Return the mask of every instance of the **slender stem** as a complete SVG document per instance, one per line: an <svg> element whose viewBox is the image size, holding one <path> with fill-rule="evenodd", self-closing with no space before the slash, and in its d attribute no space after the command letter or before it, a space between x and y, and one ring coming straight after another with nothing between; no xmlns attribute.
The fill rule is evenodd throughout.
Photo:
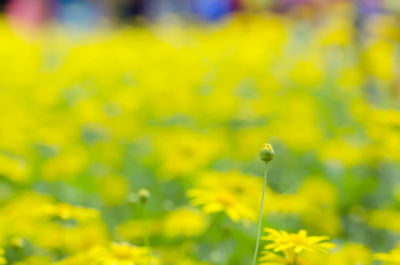
<svg viewBox="0 0 400 265"><path fill-rule="evenodd" d="M144 229L144 243L146 247L150 247L150 238L149 240L150 235L149 226L146 211L145 207L147 206L145 204L141 204L141 211L144 224L143 223Z"/></svg>
<svg viewBox="0 0 400 265"><path fill-rule="evenodd" d="M297 254L296 253L294 254L293 265L297 265Z"/></svg>
<svg viewBox="0 0 400 265"><path fill-rule="evenodd" d="M261 203L259 215L258 227L258 231L257 236L256 245L253 257L252 265L255 265L256 263L259 246L260 237L262 224L263 208L264 203L265 193L267 182L267 163L265 163L264 180L263 190L262 195Z"/></svg>

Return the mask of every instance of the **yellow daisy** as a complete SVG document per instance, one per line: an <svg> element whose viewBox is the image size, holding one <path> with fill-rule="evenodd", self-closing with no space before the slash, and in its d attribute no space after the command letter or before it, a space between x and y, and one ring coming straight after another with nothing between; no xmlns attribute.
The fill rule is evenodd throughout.
<svg viewBox="0 0 400 265"><path fill-rule="evenodd" d="M283 251L289 249L293 249L295 253L300 253L305 250L308 251L316 251L325 252L329 249L334 247L335 245L329 242L325 242L330 238L326 236L307 236L307 231L301 230L297 233L288 233L282 230L278 231L270 228L266 228L265 231L270 235L262 237L263 240L272 241L264 247L267 251L272 249L275 252Z"/></svg>
<svg viewBox="0 0 400 265"><path fill-rule="evenodd" d="M327 241L329 238L325 236L308 236L306 231L302 230L297 233L288 233L282 230L276 230L269 228L264 229L270 234L261 238L264 240L270 241L264 248L263 256L261 258L262 264L266 264L270 265L279 264L283 265L288 264L294 265L303 264L299 256L303 251L318 252L327 252L327 250L334 247L335 245Z"/></svg>
<svg viewBox="0 0 400 265"><path fill-rule="evenodd" d="M195 189L192 189L187 192L188 197L190 197L193 205L203 206L203 211L208 214L219 212L224 212L235 222L241 221L247 223L256 219L256 212L258 205L258 201L261 194L257 191L260 191L262 184L260 180L252 176L248 176L237 172L221 173L223 172L207 172L200 176Z"/></svg>

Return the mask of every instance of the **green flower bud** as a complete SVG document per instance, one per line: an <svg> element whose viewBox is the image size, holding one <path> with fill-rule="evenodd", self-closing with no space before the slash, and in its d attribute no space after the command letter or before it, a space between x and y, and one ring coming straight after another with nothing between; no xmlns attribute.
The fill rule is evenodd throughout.
<svg viewBox="0 0 400 265"><path fill-rule="evenodd" d="M271 145L269 144L263 144L263 145L259 153L259 155L260 159L266 163L267 163L273 159L275 155L275 153Z"/></svg>
<svg viewBox="0 0 400 265"><path fill-rule="evenodd" d="M140 203L144 204L149 200L151 196L149 191L146 189L141 189L141 191L140 189L138 193L139 195L139 199Z"/></svg>

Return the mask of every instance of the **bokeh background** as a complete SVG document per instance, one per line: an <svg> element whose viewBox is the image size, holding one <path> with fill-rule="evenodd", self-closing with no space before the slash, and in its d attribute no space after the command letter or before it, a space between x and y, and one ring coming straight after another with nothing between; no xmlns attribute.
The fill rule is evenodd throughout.
<svg viewBox="0 0 400 265"><path fill-rule="evenodd" d="M0 8L0 264L37 265L53 264L68 265L100 264L114 265L171 264L178 265L249 264L255 246L257 213L261 197L263 164L258 158L258 152L264 142L271 142L277 155L269 167L269 185L266 196L263 226L294 232L304 228L312 235L328 235L336 246L327 257L309 257L304 264L315 265L349 265L384 264L374 260L373 253L390 251L400 244L400 23L400 1L394 0L190 0L122 0L118 1L38 0L1 0Z"/></svg>

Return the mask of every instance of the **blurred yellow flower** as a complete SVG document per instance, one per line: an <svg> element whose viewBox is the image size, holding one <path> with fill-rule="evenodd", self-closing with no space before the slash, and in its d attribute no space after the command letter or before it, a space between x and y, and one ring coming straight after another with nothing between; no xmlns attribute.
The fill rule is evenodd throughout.
<svg viewBox="0 0 400 265"><path fill-rule="evenodd" d="M27 258L21 261L19 261L12 264L19 265L47 265L52 264L51 260L49 257L41 256L31 256Z"/></svg>
<svg viewBox="0 0 400 265"><path fill-rule="evenodd" d="M42 209L43 214L48 216L51 217L55 217L59 218L63 220L73 219L79 222L87 222L91 220L95 219L99 217L99 213L96 209L85 208L77 206L73 206L65 203L60 203L56 204L51 204L45 205Z"/></svg>
<svg viewBox="0 0 400 265"><path fill-rule="evenodd" d="M0 175L4 176L12 181L19 183L23 183L29 180L29 166L28 168L27 162L20 158L12 156L0 154Z"/></svg>
<svg viewBox="0 0 400 265"><path fill-rule="evenodd" d="M5 253L5 250L2 248L0 248L0 265L6 265L8 263L6 258L4 257Z"/></svg>
<svg viewBox="0 0 400 265"><path fill-rule="evenodd" d="M159 170L159 175L163 178L172 178L185 175L190 174L206 166L221 150L221 145L225 142L221 141L218 141L219 136L215 135L208 137L206 135L198 134L185 130L178 129L176 130L164 131L155 137L154 146L155 153L159 155L161 160L161 164Z"/></svg>
<svg viewBox="0 0 400 265"><path fill-rule="evenodd" d="M77 176L78 173L82 172L87 165L88 161L88 157L87 150L80 146L76 146L74 147L70 147L61 150L59 154L46 160L43 166L43 179L50 181L55 181L61 179L71 179Z"/></svg>
<svg viewBox="0 0 400 265"><path fill-rule="evenodd" d="M350 166L359 164L366 160L366 155L364 146L360 146L355 143L348 142L342 139L331 139L326 141L324 145L319 148L320 159L324 161L337 161L342 163L346 166Z"/></svg>
<svg viewBox="0 0 400 265"><path fill-rule="evenodd" d="M204 261L200 261L192 255L196 252L196 245L195 241L186 241L182 244L169 246L164 246L157 249L160 253L161 259L164 265L210 265L210 263Z"/></svg>
<svg viewBox="0 0 400 265"><path fill-rule="evenodd" d="M331 254L328 259L324 253L310 252L306 253L303 257L307 265L318 265L322 264L331 265L338 265L336 264L345 265L370 264L372 260L372 255L370 250L365 246L361 244L353 243L347 243L336 252Z"/></svg>
<svg viewBox="0 0 400 265"><path fill-rule="evenodd" d="M207 221L203 215L199 212L195 210L188 208L181 208L172 211L168 213L169 214L165 217L164 226L164 230L165 234L169 237L184 236L195 236L203 233L207 226Z"/></svg>
<svg viewBox="0 0 400 265"><path fill-rule="evenodd" d="M341 230L341 221L337 210L338 195L334 185L321 177L308 177L293 198L299 206L298 211L306 228L310 228L319 233L331 236L336 236ZM323 218L325 222L320 222L321 218Z"/></svg>
<svg viewBox="0 0 400 265"><path fill-rule="evenodd" d="M163 233L164 227L162 221L164 220L156 219L145 219L143 220L132 220L119 224L116 230L118 236L124 240L127 240L135 242L139 242L143 241L145 237L157 235ZM144 226L147 229L143 229Z"/></svg>
<svg viewBox="0 0 400 265"><path fill-rule="evenodd" d="M109 175L98 179L98 189L101 196L104 201L107 205L117 205L124 201L128 192L129 187L127 178L123 176L117 175Z"/></svg>
<svg viewBox="0 0 400 265"><path fill-rule="evenodd" d="M201 205L204 212L208 214L218 212L224 212L235 222L241 221L247 223L256 219L256 213L258 201L261 195L260 193L262 184L260 179L253 177L255 176L245 175L238 172L231 172L227 173L219 172L205 172L198 177L196 188L192 189L187 192L188 197L190 197L193 205Z"/></svg>
<svg viewBox="0 0 400 265"><path fill-rule="evenodd" d="M80 253L74 256L70 257L58 262L54 263L54 265L73 265L92 264L107 265L111 264L120 265L155 265L160 264L158 259L150 253L150 249L145 247L141 247L133 246L127 243L113 243L109 246L100 246L94 247L86 252Z"/></svg>
<svg viewBox="0 0 400 265"><path fill-rule="evenodd" d="M400 264L400 247L398 247L387 253L376 253L374 256L375 259L378 260L382 261L385 265L396 265Z"/></svg>
<svg viewBox="0 0 400 265"><path fill-rule="evenodd" d="M395 51L395 46L391 42L383 40L377 40L369 45L365 51L363 55L363 59L365 60L365 64L366 68L372 75L385 81L390 81L393 77L397 70L398 66L396 62Z"/></svg>
<svg viewBox="0 0 400 265"><path fill-rule="evenodd" d="M397 210L385 209L381 209L383 210L375 210L368 212L367 217L367 223L372 227L382 229L390 230L398 232L400 232L400 212Z"/></svg>

